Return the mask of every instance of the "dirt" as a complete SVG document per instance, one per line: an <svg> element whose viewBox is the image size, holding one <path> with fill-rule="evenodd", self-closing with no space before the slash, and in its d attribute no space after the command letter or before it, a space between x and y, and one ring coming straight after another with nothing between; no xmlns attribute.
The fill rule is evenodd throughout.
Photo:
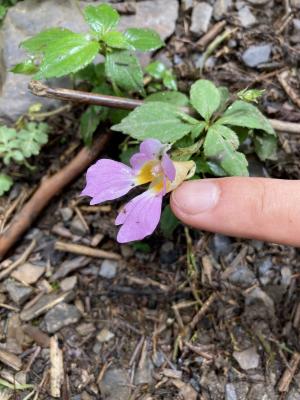
<svg viewBox="0 0 300 400"><path fill-rule="evenodd" d="M0 284L0 378L13 385L26 383L35 385L35 389L15 386L17 390L1 390L13 399L50 399L50 383L61 362L61 399L83 400L96 399L191 400L300 399L299 346L300 313L299 290L299 252L295 248L247 240L240 240L178 227L171 240L164 238L159 230L142 245L118 245L115 240L114 220L120 202L89 209L87 199L78 196L84 184L84 177L80 177L51 203L47 209L0 266L0 271L19 258L35 239L35 243L26 261L44 270L34 283L21 282L21 286L33 288L28 298L17 304L7 290L7 277ZM300 11L293 7L293 16L285 26L286 11L284 2L275 1L262 6L249 6L258 21L253 27L241 28L237 21L237 10L233 6L221 19L226 21L226 29L239 28L211 54L201 75L234 90L250 87L265 88L261 108L269 117L294 122L300 122L300 112L277 80L277 74L283 69L289 69L294 89L299 90L299 82L294 72L299 65L299 40L297 44L292 20L300 16ZM73 157L81 144L76 132L81 108L74 107L69 113L47 119L52 131L50 143L35 161L38 166L35 174L19 169L14 170L18 181L11 194L1 200L3 217L18 198L17 214L30 191L46 175L57 171ZM203 51L197 47L197 39L189 33L192 8L184 12L182 3L176 30L164 50L156 54L156 58L166 57L173 63L181 89L188 88L192 80L200 76L199 68L195 66ZM278 178L299 179L299 162L300 142L297 135L280 134L278 160L263 165L255 158L251 164L256 175L267 175ZM57 241L80 244L93 248L100 248L120 257L117 261L100 258L91 258L55 249ZM242 62L242 53L249 47L264 42L273 46L270 60L258 68L249 68ZM116 157L116 145L112 144L105 149L105 156ZM52 361L55 342L58 347L58 359ZM47 307L33 311L43 298ZM191 252L195 258L195 267L189 262Z"/></svg>

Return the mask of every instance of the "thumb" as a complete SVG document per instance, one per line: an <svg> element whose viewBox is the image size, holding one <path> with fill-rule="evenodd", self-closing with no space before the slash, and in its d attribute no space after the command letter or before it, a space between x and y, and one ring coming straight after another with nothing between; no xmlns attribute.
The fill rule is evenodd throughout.
<svg viewBox="0 0 300 400"><path fill-rule="evenodd" d="M300 181L290 181L275 179L234 177L230 178L196 180L185 182L172 193L171 200L171 206L175 215L185 223L196 228L238 237L252 238L290 245L300 246Z"/></svg>

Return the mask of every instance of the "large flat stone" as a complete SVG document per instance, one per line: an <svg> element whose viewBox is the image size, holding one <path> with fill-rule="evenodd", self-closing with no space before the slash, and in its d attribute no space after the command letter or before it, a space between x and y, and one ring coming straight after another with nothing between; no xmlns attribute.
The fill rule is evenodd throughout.
<svg viewBox="0 0 300 400"><path fill-rule="evenodd" d="M73 0L25 0L10 8L7 14L0 33L0 118L14 121L21 115L26 113L31 104L42 102L47 110L58 105L57 101L48 99L38 98L30 94L27 88L30 77L23 75L19 75L8 72L10 68L24 59L27 54L18 46L22 41L49 27L64 27L77 32L86 32L88 28L81 13ZM119 29L123 30L129 27L145 27L157 30L164 40L174 32L175 24L178 14L178 0L168 0L167 8L165 0L148 0L136 3L136 15L122 15ZM68 79L51 80L52 85L68 87ZM87 3L83 2L79 3L83 8ZM93 4L102 3L98 1Z"/></svg>

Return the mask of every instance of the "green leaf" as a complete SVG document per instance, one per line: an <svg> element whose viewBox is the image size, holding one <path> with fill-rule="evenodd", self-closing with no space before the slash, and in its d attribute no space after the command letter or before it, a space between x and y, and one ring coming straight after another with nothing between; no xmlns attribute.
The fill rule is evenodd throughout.
<svg viewBox="0 0 300 400"><path fill-rule="evenodd" d="M198 80L191 86L190 95L191 103L193 106L206 121L209 121L213 113L219 108L221 100L221 95L219 90L211 81L205 80Z"/></svg>
<svg viewBox="0 0 300 400"><path fill-rule="evenodd" d="M238 126L262 130L271 135L277 135L266 117L253 105L240 100L233 103L225 112L221 118L216 122L217 124Z"/></svg>
<svg viewBox="0 0 300 400"><path fill-rule="evenodd" d="M20 150L27 159L33 155L38 155L40 151L41 146L47 143L48 139L48 125L44 123L37 124L37 123L32 122L27 124L25 128L21 130L17 133L17 138L22 144Z"/></svg>
<svg viewBox="0 0 300 400"><path fill-rule="evenodd" d="M172 239L173 234L175 230L180 224L180 222L173 213L170 206L168 204L164 209L161 216L160 224L160 228L164 236L169 239Z"/></svg>
<svg viewBox="0 0 300 400"><path fill-rule="evenodd" d="M88 65L83 69L76 72L75 78L79 80L83 80L88 82L95 86L97 86L102 83L105 82L105 67L104 63L94 64L93 63Z"/></svg>
<svg viewBox="0 0 300 400"><path fill-rule="evenodd" d="M145 69L146 72L152 77L158 80L164 79L163 78L164 72L166 71L166 67L163 63L159 61L155 61L155 62L150 63Z"/></svg>
<svg viewBox="0 0 300 400"><path fill-rule="evenodd" d="M198 152L202 144L199 141L187 147L179 147L175 149L177 150L172 151L172 159L176 161L188 161L192 156L193 155Z"/></svg>
<svg viewBox="0 0 300 400"><path fill-rule="evenodd" d="M191 132L191 136L193 140L196 140L201 134L204 131L206 124L204 121L199 121L199 123L193 127L192 131Z"/></svg>
<svg viewBox="0 0 300 400"><path fill-rule="evenodd" d="M189 104L189 100L187 96L182 93L174 91L162 91L164 92L160 92L154 93L148 96L145 100L146 102L155 101L164 102L180 106L186 106Z"/></svg>
<svg viewBox="0 0 300 400"><path fill-rule="evenodd" d="M155 138L164 143L172 143L181 138L190 132L193 126L184 122L178 117L178 108L170 104L159 102L149 102L137 108L132 112L119 124L112 127L113 130L120 131L129 135L134 138L141 140L148 138Z"/></svg>
<svg viewBox="0 0 300 400"><path fill-rule="evenodd" d="M0 196L2 196L5 192L9 191L13 184L13 181L11 177L5 174L1 173L0 174Z"/></svg>
<svg viewBox="0 0 300 400"><path fill-rule="evenodd" d="M35 75L36 79L55 77L58 77L73 73L83 68L92 62L99 52L99 45L96 41L92 41L80 34L73 33L67 37L69 38L63 38L50 42L44 49L44 56L40 67L40 71Z"/></svg>
<svg viewBox="0 0 300 400"><path fill-rule="evenodd" d="M44 53L48 46L58 41L63 41L68 40L73 37L74 33L68 29L62 28L51 28L41 32L33 37L22 42L20 46L29 52L34 54L39 53Z"/></svg>
<svg viewBox="0 0 300 400"><path fill-rule="evenodd" d="M22 129L19 132L14 129L3 126L0 127L0 153L3 159L3 162L7 165L11 163L11 159L17 162L24 162L26 157L30 157L39 153L41 146L47 142L48 138L47 131L48 133L48 125L44 123L36 123L30 122Z"/></svg>
<svg viewBox="0 0 300 400"><path fill-rule="evenodd" d="M124 34L128 42L137 50L144 52L155 50L160 48L164 46L164 42L161 39L158 33L151 29L143 28L128 28Z"/></svg>
<svg viewBox="0 0 300 400"><path fill-rule="evenodd" d="M102 40L109 46L113 48L122 49L130 49L131 47L126 38L121 32L115 31L110 31L103 35Z"/></svg>
<svg viewBox="0 0 300 400"><path fill-rule="evenodd" d="M12 68L11 67L10 72L16 73L19 74L23 74L30 75L36 73L39 69L34 63L34 61L30 59L28 59L21 63L17 64Z"/></svg>
<svg viewBox="0 0 300 400"><path fill-rule="evenodd" d="M220 93L220 104L217 111L224 111L226 107L226 103L228 100L230 96L230 94L228 88L224 86L219 86L218 89Z"/></svg>
<svg viewBox="0 0 300 400"><path fill-rule="evenodd" d="M163 75L163 83L164 85L167 89L176 91L177 89L177 85L176 78L173 74L171 70L167 70Z"/></svg>
<svg viewBox="0 0 300 400"><path fill-rule="evenodd" d="M254 143L255 151L259 158L263 161L268 160L266 159L275 160L277 159L277 138L268 134L258 133L256 133L253 139Z"/></svg>
<svg viewBox="0 0 300 400"><path fill-rule="evenodd" d="M108 117L111 123L114 124L119 124L130 112L129 110L117 109L111 109L110 108Z"/></svg>
<svg viewBox="0 0 300 400"><path fill-rule="evenodd" d="M236 176L248 176L248 172L247 167L248 163L244 154L243 154L235 150L239 147L239 141L235 132L225 126L213 124L209 129L206 136L204 144L204 155L210 160L220 165L229 175Z"/></svg>
<svg viewBox="0 0 300 400"><path fill-rule="evenodd" d="M0 5L0 23L4 18L5 16L7 11L7 7L6 7L2 5Z"/></svg>
<svg viewBox="0 0 300 400"><path fill-rule="evenodd" d="M100 38L107 32L111 30L117 26L119 22L120 17L118 13L114 8L107 4L101 4L97 6L89 6L85 7L84 12L84 16L86 21L94 32L96 33L98 38Z"/></svg>
<svg viewBox="0 0 300 400"><path fill-rule="evenodd" d="M80 119L80 135L83 141L86 146L91 146L94 132L95 132L100 122L106 119L108 114L108 110L107 107L97 106L89 106L86 110L82 115Z"/></svg>
<svg viewBox="0 0 300 400"><path fill-rule="evenodd" d="M138 152L139 152L139 146L131 146L123 150L122 151L120 155L120 159L122 163L129 165L130 163L130 159L132 156L134 154Z"/></svg>
<svg viewBox="0 0 300 400"><path fill-rule="evenodd" d="M143 73L139 61L136 56L132 55L129 51L123 50L118 50L108 54L107 53L105 65L106 74L113 84L122 89L128 92L135 92L144 93Z"/></svg>

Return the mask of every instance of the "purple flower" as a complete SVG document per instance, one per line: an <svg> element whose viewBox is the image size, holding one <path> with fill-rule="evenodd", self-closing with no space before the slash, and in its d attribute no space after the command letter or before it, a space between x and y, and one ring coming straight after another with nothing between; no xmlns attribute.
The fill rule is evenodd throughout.
<svg viewBox="0 0 300 400"><path fill-rule="evenodd" d="M86 186L81 194L92 197L90 205L98 204L110 200L116 199L126 194L134 187L144 184L149 184L148 189L128 202L120 212L115 221L116 225L122 225L119 231L117 238L119 244L142 239L153 232L157 226L160 219L163 196L168 192L174 189L185 179L188 177L190 171L194 166L194 162L173 162L168 155L167 152L170 146L162 144L159 140L153 139L147 139L141 143L139 152L133 155L130 160L131 167L119 162L108 159L102 159L98 161L88 169L86 177Z"/></svg>

